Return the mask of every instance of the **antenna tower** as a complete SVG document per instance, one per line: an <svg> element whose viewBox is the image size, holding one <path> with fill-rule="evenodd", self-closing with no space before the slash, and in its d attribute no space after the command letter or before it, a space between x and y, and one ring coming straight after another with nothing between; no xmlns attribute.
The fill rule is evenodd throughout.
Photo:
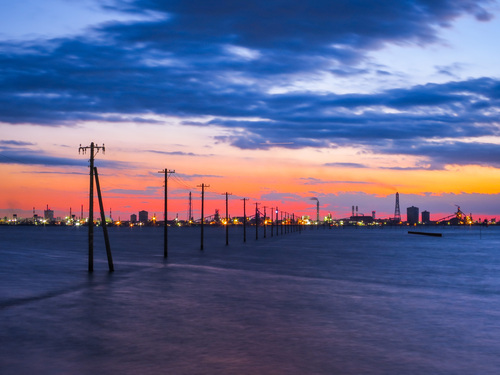
<svg viewBox="0 0 500 375"><path fill-rule="evenodd" d="M190 223L192 219L192 195L190 191L189 193L189 204L188 219L188 223Z"/></svg>
<svg viewBox="0 0 500 375"><path fill-rule="evenodd" d="M395 210L394 219L397 221L401 221L400 205L399 202L399 194L397 191L396 195Z"/></svg>

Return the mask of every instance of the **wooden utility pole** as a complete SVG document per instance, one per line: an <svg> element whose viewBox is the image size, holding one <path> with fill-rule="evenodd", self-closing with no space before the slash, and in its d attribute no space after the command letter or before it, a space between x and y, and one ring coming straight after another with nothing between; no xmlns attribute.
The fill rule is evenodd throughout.
<svg viewBox="0 0 500 375"><path fill-rule="evenodd" d="M262 207L264 208L264 238L268 237L266 235L266 210L267 206Z"/></svg>
<svg viewBox="0 0 500 375"><path fill-rule="evenodd" d="M229 223L228 206L228 195L232 195L232 193L225 192L225 193L221 194L226 196L226 215L225 219L226 223L225 224L226 228L225 233L226 231L226 246L229 245L228 234Z"/></svg>
<svg viewBox="0 0 500 375"><path fill-rule="evenodd" d="M276 230L276 236L279 236L279 228L278 224L279 220L279 217L278 212L279 214L278 205L275 210Z"/></svg>
<svg viewBox="0 0 500 375"><path fill-rule="evenodd" d="M256 235L256 240L258 240L258 232L259 220L259 216L258 205L261 204L256 202L255 205L255 217Z"/></svg>
<svg viewBox="0 0 500 375"><path fill-rule="evenodd" d="M242 198L243 202L243 206L244 212L243 210L244 216L243 228L244 242L246 242L246 223L247 219L246 214L246 200L247 202L248 198Z"/></svg>
<svg viewBox="0 0 500 375"><path fill-rule="evenodd" d="M96 186L98 197L100 209L101 219L101 225L102 225L105 242L106 251L107 255L109 271L112 272L114 271L114 267L112 257L110 246L109 238L105 218L105 214L100 185L98 176L98 172L96 167L94 167Z"/></svg>
<svg viewBox="0 0 500 375"><path fill-rule="evenodd" d="M188 221L189 225L191 224L192 216L192 195L190 190L189 195L189 204L188 217Z"/></svg>
<svg viewBox="0 0 500 375"><path fill-rule="evenodd" d="M271 237L273 237L274 233L274 207L271 207Z"/></svg>
<svg viewBox="0 0 500 375"><path fill-rule="evenodd" d="M204 194L205 188L210 187L210 185L205 185L203 182L202 184L197 186L202 188L201 203L201 243L200 250L203 251L204 249Z"/></svg>
<svg viewBox="0 0 500 375"><path fill-rule="evenodd" d="M88 149L90 150L90 177L89 200L89 207L88 230L88 271L93 272L93 212L93 207L94 179L94 159L96 154L102 149L103 153L105 152L105 148L104 143L102 146L98 146L91 142L90 146L79 147L79 152L85 154Z"/></svg>
<svg viewBox="0 0 500 375"><path fill-rule="evenodd" d="M168 175L172 173L175 173L175 170L171 170L166 169L157 172L164 174L164 258L168 258L168 227L167 223L168 219Z"/></svg>

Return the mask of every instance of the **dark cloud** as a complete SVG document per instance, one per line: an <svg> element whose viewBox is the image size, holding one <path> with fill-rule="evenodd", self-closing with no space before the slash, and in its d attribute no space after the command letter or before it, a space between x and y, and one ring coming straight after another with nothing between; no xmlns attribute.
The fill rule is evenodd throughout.
<svg viewBox="0 0 500 375"><path fill-rule="evenodd" d="M132 11L139 13L152 10L166 15L165 20L155 23L145 23L140 27L135 27L133 32L126 34L119 28L118 36L125 37L127 41L150 43L161 46L165 43L176 44L179 40L205 44L230 43L263 50L319 51L323 54L334 55L338 53L336 45L352 48L375 48L387 42L414 41L421 43L433 42L436 38L436 28L447 24L465 13L473 14L479 20L488 20L491 16L483 6L489 1L459 0L455 1L443 0L413 0L407 1L391 0L374 3L366 0L356 1L349 0L302 2L282 0L267 1L259 0L249 2L245 0L224 1L184 0L171 1L151 0L120 1Z"/></svg>
<svg viewBox="0 0 500 375"><path fill-rule="evenodd" d="M88 159L84 157L76 158L69 158L50 155L43 151L25 148L0 146L0 164L38 165L50 167L75 167L88 168ZM123 162L103 159L96 161L95 165L98 167L121 169L129 168L134 166Z"/></svg>
<svg viewBox="0 0 500 375"><path fill-rule="evenodd" d="M9 146L31 146L36 145L33 143L21 141L11 140L0 140L0 146L6 145Z"/></svg>
<svg viewBox="0 0 500 375"><path fill-rule="evenodd" d="M428 158L430 163L429 169L442 169L446 164L464 165L468 164L470 165L491 166L496 168L500 168L500 145L491 143L447 142L431 143L415 144L411 142L404 142L385 149L379 150L388 154L402 154L420 156L424 156Z"/></svg>
<svg viewBox="0 0 500 375"><path fill-rule="evenodd" d="M433 140L498 135L498 128L494 114L500 103L500 81L489 78L417 86L366 94L348 94L344 95L304 92L269 94L271 87L288 84L291 76L302 73L324 73L344 77L370 73L380 75L392 74L378 67L364 69L360 64L369 52L389 44L429 44L439 40L439 29L450 25L455 19L468 14L481 21L489 21L488 0L390 0L376 3L366 0L270 1L140 0L106 1L106 8L149 16L149 21L110 22L90 29L85 36L11 43L0 41L0 122L14 124L29 123L47 126L72 126L84 121L158 123L147 115L156 114L190 118L204 115L214 119L196 125L226 127L229 134L216 140L244 149L362 146L386 152L412 153L397 147L398 143L412 140L425 155L439 163L446 163L426 147L425 140ZM75 165L81 164L73 159L56 160L42 155L24 154L18 159L21 163ZM453 74L451 67L440 67L441 74Z"/></svg>
<svg viewBox="0 0 500 375"><path fill-rule="evenodd" d="M38 152L30 150L8 149L4 148L0 148L0 163L3 164L37 165L50 166L78 166L82 167L86 165L85 160L77 159L56 157L44 154L43 152Z"/></svg>
<svg viewBox="0 0 500 375"><path fill-rule="evenodd" d="M83 172L75 172L57 171L24 171L20 173L31 174L49 174L68 175L88 175L88 171L87 173Z"/></svg>

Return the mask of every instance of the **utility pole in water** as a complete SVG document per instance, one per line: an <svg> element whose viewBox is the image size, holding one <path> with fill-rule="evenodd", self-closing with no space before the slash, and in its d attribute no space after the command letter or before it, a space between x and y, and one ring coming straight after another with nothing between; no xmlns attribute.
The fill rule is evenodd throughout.
<svg viewBox="0 0 500 375"><path fill-rule="evenodd" d="M174 171L176 170L171 170L166 169L157 172L164 174L164 258L168 258L168 228L167 222L168 214L168 198L167 200L168 194L168 190L167 186L168 180L168 175L176 172Z"/></svg>
<svg viewBox="0 0 500 375"><path fill-rule="evenodd" d="M98 146L91 142L90 146L79 147L79 153L85 154L87 150L90 150L90 177L89 200L89 207L88 230L88 271L93 273L93 204L94 196L93 198L94 188L94 159L96 154L102 149L103 153L105 152L105 148L104 143L102 146Z"/></svg>
<svg viewBox="0 0 500 375"><path fill-rule="evenodd" d="M114 271L114 267L112 257L107 229L107 224L106 226L104 207L102 197L99 180L98 176L98 172L96 167L94 167L95 178L99 204L100 208L101 219L101 223L103 230L107 255L109 271L112 272Z"/></svg>
<svg viewBox="0 0 500 375"><path fill-rule="evenodd" d="M259 220L259 216L258 205L261 204L256 202L255 205L255 217L256 235L256 240L258 240L258 232Z"/></svg>
<svg viewBox="0 0 500 375"><path fill-rule="evenodd" d="M205 185L203 182L201 185L197 185L197 187L201 187L202 188L201 203L201 243L200 250L203 251L204 249L204 192L206 187L210 187L210 185Z"/></svg>
<svg viewBox="0 0 500 375"><path fill-rule="evenodd" d="M229 223L228 206L228 195L232 195L232 193L231 193L226 192L221 195L225 195L226 199L226 218L225 216L226 222L226 246L229 245L228 234Z"/></svg>
<svg viewBox="0 0 500 375"><path fill-rule="evenodd" d="M278 213L279 213L278 209L278 205L275 210L276 230L276 236L280 235L279 234L279 229L278 222L279 218Z"/></svg>
<svg viewBox="0 0 500 375"><path fill-rule="evenodd" d="M247 202L248 198L242 198L243 202L244 216L243 226L244 242L246 242L246 223L247 219L246 214L246 200Z"/></svg>
<svg viewBox="0 0 500 375"><path fill-rule="evenodd" d="M191 224L192 216L192 195L190 191L189 193L189 208L188 219L188 223Z"/></svg>
<svg viewBox="0 0 500 375"><path fill-rule="evenodd" d="M264 208L264 214L263 212L264 218L264 238L268 237L266 235L266 210L267 206L262 207Z"/></svg>
<svg viewBox="0 0 500 375"><path fill-rule="evenodd" d="M271 237L275 236L274 235L274 207L271 207Z"/></svg>

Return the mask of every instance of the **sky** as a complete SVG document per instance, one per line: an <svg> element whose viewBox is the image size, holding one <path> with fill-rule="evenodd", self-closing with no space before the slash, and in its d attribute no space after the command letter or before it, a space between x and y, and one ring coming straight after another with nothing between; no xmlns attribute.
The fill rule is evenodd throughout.
<svg viewBox="0 0 500 375"><path fill-rule="evenodd" d="M241 1L169 0L27 0L20 2L0 1L0 216L30 217L34 207L39 215L48 206L60 217L88 211L88 154L79 154L79 146L105 145L105 153L97 153L96 160L107 214L125 220L142 209L163 218L163 169L176 170L169 179L169 217L188 218L188 192L192 192L194 217L200 213L200 184L207 184L205 212L225 211L224 192L230 192L230 215L242 215L244 197L249 207L274 207L299 215L315 216L316 198L320 204L320 216L349 217L353 206L358 206L359 213L385 218L394 216L396 191L400 194L401 214L411 205L430 212L433 221L454 213L457 205L475 218L500 217L500 83L498 46L500 3L494 0L318 0L312 1L268 0Z"/></svg>

